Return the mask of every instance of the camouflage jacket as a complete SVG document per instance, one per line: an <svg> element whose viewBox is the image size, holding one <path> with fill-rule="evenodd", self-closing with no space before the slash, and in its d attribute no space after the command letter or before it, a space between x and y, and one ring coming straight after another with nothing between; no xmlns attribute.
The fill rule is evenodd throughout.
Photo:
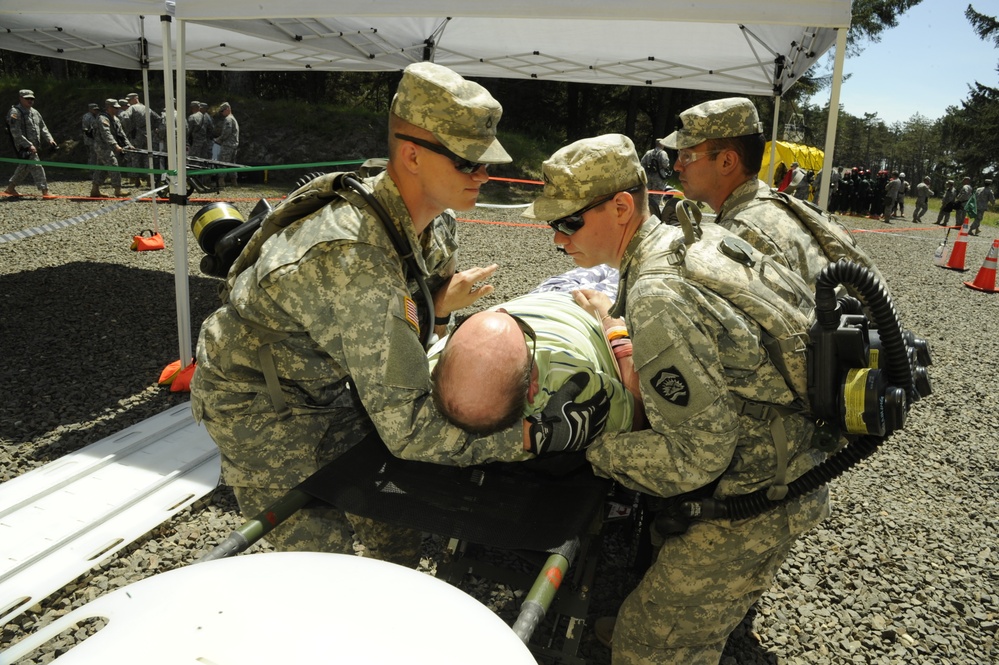
<svg viewBox="0 0 999 665"><path fill-rule="evenodd" d="M239 126L237 121L231 113L223 119L220 135L213 140L223 148L234 149L238 148L239 142Z"/></svg>
<svg viewBox="0 0 999 665"><path fill-rule="evenodd" d="M51 144L54 140L39 112L33 108L26 109L18 103L7 112L7 124L14 143L18 150L26 149L33 145L38 149Z"/></svg>
<svg viewBox="0 0 999 665"><path fill-rule="evenodd" d="M880 277L873 262L863 250L856 246L855 240L834 218L816 209L814 215L826 229L825 238L820 237L807 226L788 205L761 180L751 179L732 192L722 205L716 216L716 223L737 235L759 251L798 274L813 290L818 273L829 263L846 258L872 270Z"/></svg>
<svg viewBox="0 0 999 665"><path fill-rule="evenodd" d="M792 407L798 398L765 350L763 326L771 326L769 307L756 306L758 322L707 285L693 278L695 274L739 290L754 280L776 285L773 297L786 299L785 309L809 315L814 304L801 279L766 260L767 280L760 280L764 258L742 243L757 262L753 271L721 251L721 241L734 236L716 225L705 223L703 239L684 247L682 231L651 218L645 222L628 245L621 264L621 288L612 315L624 314L634 343L634 363L640 377L641 392L650 429L628 433L604 434L587 450L587 457L597 471L629 487L660 497L671 497L697 490L718 481L713 493L717 498L750 493L772 485L778 464L768 422L742 413L745 402ZM814 423L799 412L783 418L789 446L788 481L796 478L823 459L811 445ZM805 381L805 365L799 362L793 378L798 385Z"/></svg>
<svg viewBox="0 0 999 665"><path fill-rule="evenodd" d="M289 464L301 463L303 478L321 440L353 418L347 411L362 411L394 454L408 459L463 465L495 460L513 461L530 457L523 449L523 433L520 427L480 440L447 423L437 412L430 397L430 380L426 354L420 342L417 309L404 276L404 265L380 220L356 195L338 199L288 226L263 244L259 258L236 277L227 303L203 323L197 349L197 369L192 386L192 407L198 420L212 420L217 444L243 426L256 433L282 426L272 404L258 358L260 346L269 344L285 401L292 411L288 421L302 421L307 434L294 441L270 441L274 459L285 455ZM428 276L447 264L453 270L454 232L438 219L419 238L395 183L384 173L365 182L415 249L417 262ZM355 402L344 394L347 381ZM297 455L291 448L307 451Z"/></svg>

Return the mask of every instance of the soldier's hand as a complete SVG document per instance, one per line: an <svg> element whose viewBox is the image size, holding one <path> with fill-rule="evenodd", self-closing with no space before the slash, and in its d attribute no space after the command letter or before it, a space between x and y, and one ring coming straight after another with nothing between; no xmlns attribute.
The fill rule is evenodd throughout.
<svg viewBox="0 0 999 665"><path fill-rule="evenodd" d="M591 289L579 289L572 292L574 301L583 308L600 321L607 315L612 305L611 300L605 293Z"/></svg>
<svg viewBox="0 0 999 665"><path fill-rule="evenodd" d="M441 286L434 297L435 312L438 317L444 317L455 311L471 305L480 298L493 292L494 286L480 282L490 278L498 268L498 264L492 264L486 267L473 267L453 274L447 282Z"/></svg>

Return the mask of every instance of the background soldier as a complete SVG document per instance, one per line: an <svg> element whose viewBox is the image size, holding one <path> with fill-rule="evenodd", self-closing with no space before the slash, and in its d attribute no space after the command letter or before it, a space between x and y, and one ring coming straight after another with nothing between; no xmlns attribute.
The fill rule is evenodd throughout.
<svg viewBox="0 0 999 665"><path fill-rule="evenodd" d="M82 117L81 122L84 144L87 149L88 165L92 166L98 163L96 151L96 139L98 119L100 108L98 104L91 102L88 106L88 110ZM92 170L92 177L96 176L97 172ZM104 174L102 172L102 184Z"/></svg>
<svg viewBox="0 0 999 665"><path fill-rule="evenodd" d="M125 97L129 106L123 113L127 115L127 122L122 118L122 126L131 144L140 149L144 150L148 149L147 140L146 118L149 117L150 129L154 131L160 123L160 118L156 113L139 102L138 94L134 92ZM149 161L146 155L133 153L128 156L129 165L136 168L148 168ZM135 177L135 186L141 186L143 180L148 180L150 187L154 185L152 176L145 178L136 172Z"/></svg>
<svg viewBox="0 0 999 665"><path fill-rule="evenodd" d="M204 116L200 110L200 102L196 101L191 101L189 105L190 113L187 118L187 136L188 156L193 157L201 157L204 155L206 148L210 149L210 146L206 145L208 141L205 131L204 122Z"/></svg>
<svg viewBox="0 0 999 665"><path fill-rule="evenodd" d="M221 131L218 137L214 139L214 143L220 146L218 159L223 162L235 163L239 141L239 125L233 114L229 102L223 102L219 108L219 112L222 117L222 124ZM219 174L218 181L220 187L224 185L227 175L231 175L231 182L234 187L237 183L237 173Z"/></svg>
<svg viewBox="0 0 999 665"><path fill-rule="evenodd" d="M41 115L34 107L35 96L32 90L22 89L19 93L19 104L12 106L6 115L7 122L6 126L16 154L18 158L40 162L39 150L41 145L57 146ZM50 196L44 169L40 164L19 164L9 181L5 194L9 196L19 196L15 186L23 183L29 173L44 198L55 198Z"/></svg>
<svg viewBox="0 0 999 665"><path fill-rule="evenodd" d="M204 129L205 143L203 149L203 153L195 156L210 160L213 159L213 151L214 139L217 135L215 127L214 120L209 112L209 105L204 102L199 102L199 108L202 118L202 124Z"/></svg>
<svg viewBox="0 0 999 665"><path fill-rule="evenodd" d="M108 98L105 102L105 110L99 115L95 135L95 146L98 163L105 166L119 167L120 162L119 158L123 153L125 148L133 148L125 135L117 115L119 109L118 100ZM128 196L129 192L122 190L122 175L120 171L114 169L110 174L111 183L116 197ZM96 198L102 197L100 189L103 179L103 171L95 170L92 182L92 189L90 196Z"/></svg>

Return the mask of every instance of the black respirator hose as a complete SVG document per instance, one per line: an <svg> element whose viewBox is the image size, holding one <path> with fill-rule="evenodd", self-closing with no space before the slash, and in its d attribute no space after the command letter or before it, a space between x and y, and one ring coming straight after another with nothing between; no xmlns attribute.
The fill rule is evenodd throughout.
<svg viewBox="0 0 999 665"><path fill-rule="evenodd" d="M818 275L816 289L816 314L818 322L824 327L834 328L838 325L840 311L835 290L839 284L852 285L863 298L878 326L878 330L887 359L886 369L892 385L903 386L910 397L915 393L912 371L906 346L898 316L890 296L873 272L862 265L842 259L837 263L827 265ZM873 454L887 437L862 436L854 441L826 460L788 484L788 492L782 502L810 494ZM756 516L774 507L779 503L767 498L767 488L749 494L720 500L710 499L681 503L681 510L686 517L723 518L738 520Z"/></svg>

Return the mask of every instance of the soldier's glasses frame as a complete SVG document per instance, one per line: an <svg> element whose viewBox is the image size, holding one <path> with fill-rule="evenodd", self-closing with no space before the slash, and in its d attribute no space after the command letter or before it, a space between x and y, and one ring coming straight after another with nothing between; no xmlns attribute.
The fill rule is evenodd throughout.
<svg viewBox="0 0 999 665"><path fill-rule="evenodd" d="M696 152L682 150L678 152L675 162L684 167L708 155L714 155L724 151L722 150L711 150Z"/></svg>
<svg viewBox="0 0 999 665"><path fill-rule="evenodd" d="M583 214L613 199L620 192L615 192L607 196L600 198L574 213L559 219L549 221L548 224L554 231L563 233L564 235L571 236L584 226ZM622 190L634 195L641 187L634 187L630 189Z"/></svg>
<svg viewBox="0 0 999 665"><path fill-rule="evenodd" d="M461 173L468 175L472 174L488 164L473 162L457 155L442 145L430 142L413 136L400 133L396 133L395 137L399 139L411 142L430 151L448 158L452 161L454 168Z"/></svg>

